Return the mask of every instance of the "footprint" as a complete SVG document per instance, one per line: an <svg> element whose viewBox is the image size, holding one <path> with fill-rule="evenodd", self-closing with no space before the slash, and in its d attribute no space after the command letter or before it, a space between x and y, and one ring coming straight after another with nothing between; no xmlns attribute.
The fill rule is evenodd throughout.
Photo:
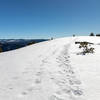
<svg viewBox="0 0 100 100"><path fill-rule="evenodd" d="M42 73L43 72L38 72L37 71L36 76L40 76Z"/></svg>
<svg viewBox="0 0 100 100"><path fill-rule="evenodd" d="M20 94L25 95L29 94L25 91L24 91Z"/></svg>
<svg viewBox="0 0 100 100"><path fill-rule="evenodd" d="M34 90L33 87L29 87L27 90L28 92L32 92Z"/></svg>
<svg viewBox="0 0 100 100"><path fill-rule="evenodd" d="M41 79L36 79L35 82L36 84L40 84L41 83Z"/></svg>
<svg viewBox="0 0 100 100"><path fill-rule="evenodd" d="M58 97L54 95L53 95L51 96L50 96L49 100L65 100L63 99Z"/></svg>
<svg viewBox="0 0 100 100"><path fill-rule="evenodd" d="M9 90L13 90L12 86L11 88L10 86Z"/></svg>
<svg viewBox="0 0 100 100"><path fill-rule="evenodd" d="M78 89L76 90L73 89L72 91L74 95L80 96L83 95L83 91Z"/></svg>
<svg viewBox="0 0 100 100"><path fill-rule="evenodd" d="M16 76L11 78L14 80L16 80L20 78Z"/></svg>

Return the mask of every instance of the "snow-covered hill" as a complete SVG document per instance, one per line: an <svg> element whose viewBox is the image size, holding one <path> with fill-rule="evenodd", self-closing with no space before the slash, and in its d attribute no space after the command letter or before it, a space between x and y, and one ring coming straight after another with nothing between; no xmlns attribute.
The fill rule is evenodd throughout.
<svg viewBox="0 0 100 100"><path fill-rule="evenodd" d="M98 37L69 37L65 38L62 38L44 42L36 44L19 49L16 50L3 53L0 54L0 100L99 100L100 96L100 44L100 38ZM75 41L88 41L94 43L93 47L95 48L95 53L93 54L81 55L77 55L80 51L78 47L79 46L75 44Z"/></svg>

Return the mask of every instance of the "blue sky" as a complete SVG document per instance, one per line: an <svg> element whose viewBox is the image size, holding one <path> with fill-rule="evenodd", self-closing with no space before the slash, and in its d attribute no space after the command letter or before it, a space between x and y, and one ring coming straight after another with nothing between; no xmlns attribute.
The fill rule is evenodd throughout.
<svg viewBox="0 0 100 100"><path fill-rule="evenodd" d="M60 37L71 36L72 34L81 35L87 35L91 32L98 33L100 33L100 0L0 0L0 38L41 38Z"/></svg>

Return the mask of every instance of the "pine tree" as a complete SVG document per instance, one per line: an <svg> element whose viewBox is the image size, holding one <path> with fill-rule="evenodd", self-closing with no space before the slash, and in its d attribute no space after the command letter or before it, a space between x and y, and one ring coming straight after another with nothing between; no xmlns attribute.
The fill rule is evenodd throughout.
<svg viewBox="0 0 100 100"><path fill-rule="evenodd" d="M90 36L94 36L94 33L92 32L91 31Z"/></svg>

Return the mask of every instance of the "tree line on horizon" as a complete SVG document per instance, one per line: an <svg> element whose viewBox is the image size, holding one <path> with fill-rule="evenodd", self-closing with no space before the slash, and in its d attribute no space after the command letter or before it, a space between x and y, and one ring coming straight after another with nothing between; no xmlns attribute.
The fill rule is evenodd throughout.
<svg viewBox="0 0 100 100"><path fill-rule="evenodd" d="M100 33L95 35L92 31L89 35L90 36L100 36ZM73 38L74 37L77 35L73 34Z"/></svg>
<svg viewBox="0 0 100 100"><path fill-rule="evenodd" d="M89 36L100 36L100 33L95 35L92 31Z"/></svg>

